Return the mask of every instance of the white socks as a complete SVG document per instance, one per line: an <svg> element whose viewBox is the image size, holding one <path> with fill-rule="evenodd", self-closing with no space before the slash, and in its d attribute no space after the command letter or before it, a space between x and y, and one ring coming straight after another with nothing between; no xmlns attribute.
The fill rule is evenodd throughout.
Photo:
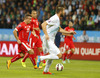
<svg viewBox="0 0 100 78"><path fill-rule="evenodd" d="M49 67L50 67L53 61L54 60L49 59L46 61L46 65L44 69L44 72L48 72L49 71Z"/></svg>
<svg viewBox="0 0 100 78"><path fill-rule="evenodd" d="M52 54L44 56L40 56L41 61L47 59L58 59L60 58L56 55Z"/></svg>

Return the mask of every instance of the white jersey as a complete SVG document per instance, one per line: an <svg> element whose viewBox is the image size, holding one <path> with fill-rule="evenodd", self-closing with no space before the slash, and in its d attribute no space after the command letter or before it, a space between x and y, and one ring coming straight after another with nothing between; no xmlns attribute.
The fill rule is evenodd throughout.
<svg viewBox="0 0 100 78"><path fill-rule="evenodd" d="M56 35L59 29L60 25L60 20L58 16L57 15L56 13L55 15L50 18L50 19L46 21L48 24L46 27L47 31L48 34L50 39L54 41Z"/></svg>
<svg viewBox="0 0 100 78"><path fill-rule="evenodd" d="M50 18L50 19L46 21L48 24L46 27L47 32L49 36L49 40L47 40L46 41L45 36L44 34L43 41L43 50L44 54L48 53L49 52L51 54L55 54L56 55L60 53L60 51L57 47L54 42L55 37L59 29L60 25L60 20L58 16L57 15L56 13L55 15Z"/></svg>

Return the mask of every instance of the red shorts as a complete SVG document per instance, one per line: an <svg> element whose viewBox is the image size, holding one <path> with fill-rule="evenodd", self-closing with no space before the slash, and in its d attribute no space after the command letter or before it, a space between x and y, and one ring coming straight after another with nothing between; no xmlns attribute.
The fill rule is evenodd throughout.
<svg viewBox="0 0 100 78"><path fill-rule="evenodd" d="M18 44L18 52L20 53L21 52L25 53L30 50L31 50L31 48L28 43L27 41L22 41L21 44Z"/></svg>
<svg viewBox="0 0 100 78"><path fill-rule="evenodd" d="M36 48L41 47L42 47L42 42L40 36L38 37L40 38L36 38L34 35L30 35L29 39L29 43L31 47L32 48L38 47Z"/></svg>
<svg viewBox="0 0 100 78"><path fill-rule="evenodd" d="M65 41L64 42L64 47L66 50L70 49L74 49L75 47L73 41L67 40Z"/></svg>

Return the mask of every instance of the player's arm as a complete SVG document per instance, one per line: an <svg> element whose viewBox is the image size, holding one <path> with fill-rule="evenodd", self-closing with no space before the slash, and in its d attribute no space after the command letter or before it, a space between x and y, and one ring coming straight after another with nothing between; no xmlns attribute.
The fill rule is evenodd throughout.
<svg viewBox="0 0 100 78"><path fill-rule="evenodd" d="M62 33L62 35L67 36L69 36L69 34ZM66 28L63 30L67 31Z"/></svg>
<svg viewBox="0 0 100 78"><path fill-rule="evenodd" d="M43 22L41 26L42 26L43 31L45 35L46 40L49 40L49 37L47 32L46 27L48 24L46 21L44 22Z"/></svg>
<svg viewBox="0 0 100 78"><path fill-rule="evenodd" d="M33 29L36 30L40 32L40 28L38 27Z"/></svg>
<svg viewBox="0 0 100 78"><path fill-rule="evenodd" d="M20 42L18 35L16 28L13 32L14 36L16 39L19 45L20 43L21 45L21 40Z"/></svg>
<svg viewBox="0 0 100 78"><path fill-rule="evenodd" d="M69 34L62 33L62 35L68 36L72 36L73 35Z"/></svg>
<svg viewBox="0 0 100 78"><path fill-rule="evenodd" d="M68 36L72 36L73 34L68 34L62 33L62 35ZM74 37L73 35L74 40L77 38Z"/></svg>
<svg viewBox="0 0 100 78"><path fill-rule="evenodd" d="M77 39L73 36L72 38L75 40Z"/></svg>
<svg viewBox="0 0 100 78"><path fill-rule="evenodd" d="M36 34L33 28L32 34L36 37L39 38Z"/></svg>
<svg viewBox="0 0 100 78"><path fill-rule="evenodd" d="M38 28L35 28L33 29L38 31L41 30L37 27Z"/></svg>
<svg viewBox="0 0 100 78"><path fill-rule="evenodd" d="M73 35L77 33L75 31L71 31L71 32L66 31L60 27L59 29L59 33L60 32L63 34Z"/></svg>

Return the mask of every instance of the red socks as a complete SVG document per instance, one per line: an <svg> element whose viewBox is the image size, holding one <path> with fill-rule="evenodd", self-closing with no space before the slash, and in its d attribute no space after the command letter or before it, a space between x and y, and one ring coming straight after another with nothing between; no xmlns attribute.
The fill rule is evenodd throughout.
<svg viewBox="0 0 100 78"><path fill-rule="evenodd" d="M26 58L27 59L29 55L29 53L25 53L24 57L22 61L23 62L25 62Z"/></svg>
<svg viewBox="0 0 100 78"><path fill-rule="evenodd" d="M33 65L36 65L35 58L34 59L34 54L25 53L25 55L22 61L22 62L26 62L24 61L29 57Z"/></svg>
<svg viewBox="0 0 100 78"><path fill-rule="evenodd" d="M69 59L73 54L71 51L67 56L67 59Z"/></svg>
<svg viewBox="0 0 100 78"><path fill-rule="evenodd" d="M30 55L29 56L29 57L34 66L36 65L36 62L33 54L32 54Z"/></svg>
<svg viewBox="0 0 100 78"><path fill-rule="evenodd" d="M67 54L68 53L64 53L62 57L63 61L65 61Z"/></svg>
<svg viewBox="0 0 100 78"><path fill-rule="evenodd" d="M74 54L72 52L68 53L70 54L64 53L62 57L63 61L65 61L67 55L67 59L71 59L69 58Z"/></svg>
<svg viewBox="0 0 100 78"><path fill-rule="evenodd" d="M35 59L33 54L29 55L28 53L25 53L25 55L22 61L23 62L25 62L26 58L29 56L30 59L34 66L35 65L36 65ZM19 55L15 55L11 60L11 62L15 62L17 60L21 58L22 57L18 54Z"/></svg>
<svg viewBox="0 0 100 78"><path fill-rule="evenodd" d="M22 57L18 54L19 55L15 55L11 60L11 62L15 62L17 60L21 58Z"/></svg>

